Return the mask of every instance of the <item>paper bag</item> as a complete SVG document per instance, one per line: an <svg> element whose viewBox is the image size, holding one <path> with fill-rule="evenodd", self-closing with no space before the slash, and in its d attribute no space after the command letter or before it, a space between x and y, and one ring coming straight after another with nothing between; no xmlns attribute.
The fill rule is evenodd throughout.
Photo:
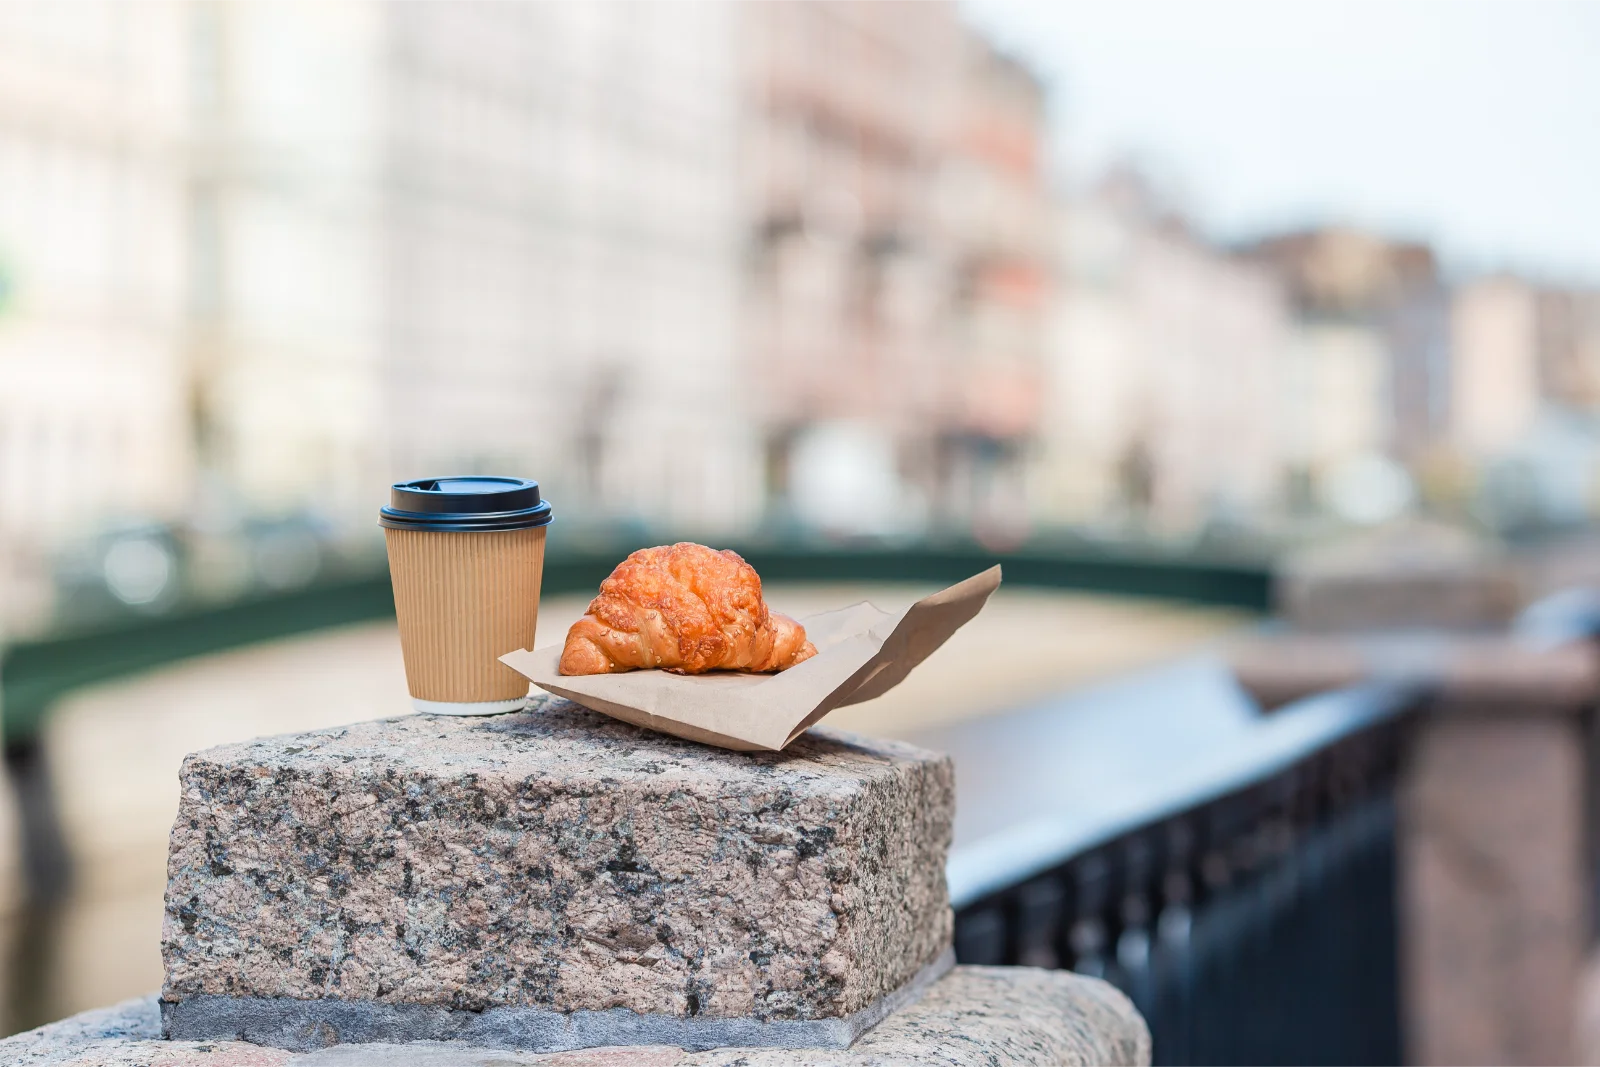
<svg viewBox="0 0 1600 1067"><path fill-rule="evenodd" d="M557 669L563 645L507 653L501 660L548 691L625 722L735 751L780 750L834 709L871 699L893 688L976 614L1001 582L1001 568L997 566L925 598L897 615L863 603L800 620L819 653L796 667L774 674L720 672L692 675L646 670L603 675L563 676Z"/></svg>

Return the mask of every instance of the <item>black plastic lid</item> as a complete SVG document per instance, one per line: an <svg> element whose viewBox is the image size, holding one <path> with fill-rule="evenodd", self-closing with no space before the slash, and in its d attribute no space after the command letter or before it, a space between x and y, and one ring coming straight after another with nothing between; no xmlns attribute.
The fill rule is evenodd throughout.
<svg viewBox="0 0 1600 1067"><path fill-rule="evenodd" d="M380 526L393 529L425 529L445 531L506 531L543 526L552 521L551 505L541 499L538 483L532 480L483 476L468 476L418 480L392 485L390 504L380 510Z"/></svg>

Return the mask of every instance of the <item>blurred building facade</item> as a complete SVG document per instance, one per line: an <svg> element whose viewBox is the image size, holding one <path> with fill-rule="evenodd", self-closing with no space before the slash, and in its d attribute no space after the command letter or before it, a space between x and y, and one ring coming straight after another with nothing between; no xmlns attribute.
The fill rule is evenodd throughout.
<svg viewBox="0 0 1600 1067"><path fill-rule="evenodd" d="M857 530L1023 512L1023 462L1037 434L1049 289L1044 87L962 22L954 5L770 4L249 3L214 5L174 0L134 13L118 3L87 4L72 18L47 3L8 6L0 90L0 352L0 540L29 556L118 515L226 529L248 515L312 514L335 529L365 533L388 480L442 470L535 471L572 514L718 532L749 528L771 503L856 487L856 501L801 516L839 515Z"/></svg>
<svg viewBox="0 0 1600 1067"><path fill-rule="evenodd" d="M376 135L381 119L381 12L362 5L185 5L183 34L192 129L185 161L188 177L184 230L189 258L186 337L194 374L193 437L202 469L194 493L211 520L224 528L242 512L317 507L347 521L387 471L380 396L382 374L381 205L382 146Z"/></svg>
<svg viewBox="0 0 1600 1067"><path fill-rule="evenodd" d="M1596 389L1600 334L1600 301L1592 291L1552 285L1506 273L1469 280L1456 290L1453 312L1453 354L1456 372L1451 440L1461 464L1471 472L1470 497L1480 514L1499 525L1574 524L1592 516L1600 504L1600 393Z"/></svg>
<svg viewBox="0 0 1600 1067"><path fill-rule="evenodd" d="M764 426L768 492L803 520L802 507L818 507L843 525L871 533L994 508L1020 477L1023 453L1036 426L1047 280L1042 247L1051 212L1044 166L1044 92L1036 78L965 27L952 4L884 5L786 2L741 6L748 267L744 334L752 395Z"/></svg>
<svg viewBox="0 0 1600 1067"><path fill-rule="evenodd" d="M1540 379L1543 393L1556 403L1579 410L1600 411L1600 290L1554 286L1544 288L1539 294L1537 311Z"/></svg>
<svg viewBox="0 0 1600 1067"><path fill-rule="evenodd" d="M857 467L879 453L897 516L961 521L982 508L1021 510L1023 459L1037 429L1049 282L1044 90L1035 77L963 24L953 4L503 4L347 1L325 4L166 4L140 20L108 3L76 29L45 4L12 7L11 128L67 130L140 187L127 195L52 180L51 162L17 164L12 206L36 201L43 182L78 214L70 221L34 212L1 234L17 250L8 272L6 342L36 354L53 345L26 334L53 291L45 251L103 289L113 255L136 286L149 352L134 356L121 329L116 353L73 356L116 370L71 375L104 384L100 401L64 384L71 361L30 355L0 370L17 377L4 432L94 454L111 448L162 484L74 492L75 513L100 519L123 504L147 518L176 519L198 506L219 514L316 510L339 525L360 525L390 479L440 469L534 470L583 513L713 529L746 528L786 486L797 455L839 453ZM19 501L64 484L30 444L3 449ZM108 465L68 460L79 479ZM105 245L94 250L61 242L60 232ZM85 196L121 216L84 214Z"/></svg>
<svg viewBox="0 0 1600 1067"><path fill-rule="evenodd" d="M1452 321L1454 370L1451 430L1452 442L1466 458L1480 460L1507 450L1530 429L1539 409L1541 393L1538 352L1538 295L1532 286L1519 278L1503 276L1471 281L1460 288L1455 296Z"/></svg>
<svg viewBox="0 0 1600 1067"><path fill-rule="evenodd" d="M1516 485L1600 440L1600 293L1509 275L1446 279L1428 246L1348 227L1300 229L1229 249L1205 239L1128 172L1066 195L1053 186L1046 86L966 23L955 3L564 3L150 2L0 5L0 556L12 590L58 544L120 518L228 526L245 516L316 513L335 529L373 537L371 514L389 480L450 470L535 472L569 518L628 520L716 538L772 518L836 533L913 535L945 527L1003 544L1040 525L1140 526L1160 535L1299 517L1375 522L1385 511L1342 506L1358 498L1459 506L1485 494L1517 501ZM1594 508L1594 492L1566 469L1546 479L1563 515Z"/></svg>
<svg viewBox="0 0 1600 1067"><path fill-rule="evenodd" d="M752 395L765 430L764 457L769 494L800 511L799 498L828 500L844 521L884 528L923 505L902 478L901 445L934 419L938 392L934 369L942 359L939 314L948 287L949 255L939 235L932 183L947 138L940 121L951 103L959 32L954 10L945 4L861 5L825 2L746 5L741 12L744 125L742 158L749 266L744 336Z"/></svg>
<svg viewBox="0 0 1600 1067"><path fill-rule="evenodd" d="M1269 270L1211 246L1193 234L1137 175L1123 170L1066 204L1059 222L1061 295L1055 306L1042 446L1035 469L1033 499L1043 522L1135 524L1180 532L1215 522L1261 521L1277 504L1284 455L1278 406L1292 326L1284 290Z"/></svg>
<svg viewBox="0 0 1600 1067"><path fill-rule="evenodd" d="M186 11L179 5L154 3L138 15L116 4L0 6L0 564L21 566L15 553L36 550L113 516L177 512L186 500L194 459L187 427L190 375L184 342L187 307L185 230L189 115L183 44Z"/></svg>
<svg viewBox="0 0 1600 1067"><path fill-rule="evenodd" d="M210 324L213 448L226 481L257 506L310 506L323 495L353 507L350 522L366 520L386 481L436 470L534 471L575 512L728 528L749 523L760 505L752 420L734 403L737 278L731 11L722 5L423 3L198 7L200 67L216 71L219 114L202 160L223 160L196 214L214 218L223 301Z"/></svg>
<svg viewBox="0 0 1600 1067"><path fill-rule="evenodd" d="M1429 246L1354 228L1326 227L1277 235L1250 245L1243 252L1273 271L1287 287L1295 319L1295 337L1286 358L1283 408L1290 507L1302 510L1336 505L1340 489L1354 484L1359 495L1363 471L1380 470L1399 481L1407 478L1398 465L1416 466L1426 462L1448 431L1451 407L1450 296Z"/></svg>
<svg viewBox="0 0 1600 1067"><path fill-rule="evenodd" d="M942 380L941 432L935 457L935 518L948 523L974 522L981 537L1005 540L1027 522L1027 465L1039 446L1048 350L1049 310L1056 296L1051 242L1058 213L1048 187L1045 92L1036 74L977 34L964 29L952 151L939 189L946 227L952 243L955 287L948 330L953 373Z"/></svg>

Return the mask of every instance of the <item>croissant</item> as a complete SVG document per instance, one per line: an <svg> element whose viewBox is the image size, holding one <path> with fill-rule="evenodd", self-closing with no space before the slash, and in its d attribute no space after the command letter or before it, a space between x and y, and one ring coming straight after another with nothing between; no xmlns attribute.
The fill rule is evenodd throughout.
<svg viewBox="0 0 1600 1067"><path fill-rule="evenodd" d="M789 617L767 611L756 571L737 554L686 542L636 551L616 567L582 617L569 630L558 668L563 675L588 675L657 667L688 674L720 669L759 672L782 671L816 655L802 625Z"/></svg>

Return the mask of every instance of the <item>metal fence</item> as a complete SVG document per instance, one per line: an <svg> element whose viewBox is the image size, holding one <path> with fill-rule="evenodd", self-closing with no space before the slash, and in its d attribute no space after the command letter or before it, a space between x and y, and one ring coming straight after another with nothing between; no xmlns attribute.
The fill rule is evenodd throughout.
<svg viewBox="0 0 1600 1067"><path fill-rule="evenodd" d="M1054 853L1021 837L958 849L951 863L959 961L1064 968L1107 979L1129 995L1151 1026L1156 1064L1391 1064L1401 1062L1395 875L1395 787L1416 692L1372 686L1317 696L1263 718L1259 732L1236 735L1238 758L1149 792L1147 812L1122 811L1104 820L1086 811L1061 829Z"/></svg>

